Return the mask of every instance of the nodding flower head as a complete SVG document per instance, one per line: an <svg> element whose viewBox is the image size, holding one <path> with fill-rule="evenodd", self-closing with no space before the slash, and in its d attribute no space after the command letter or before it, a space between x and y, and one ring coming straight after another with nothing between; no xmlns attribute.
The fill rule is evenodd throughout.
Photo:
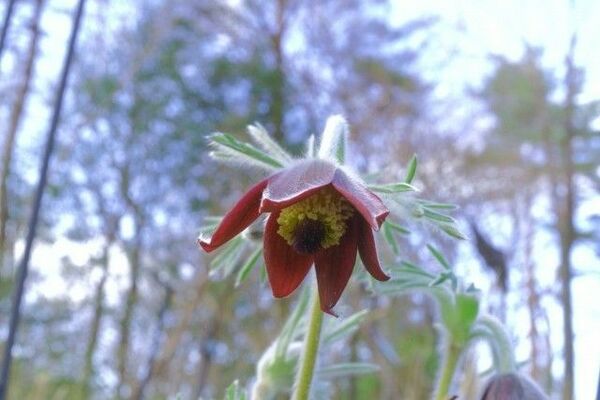
<svg viewBox="0 0 600 400"><path fill-rule="evenodd" d="M367 189L364 184L330 161L319 159L307 159L281 170L252 187L225 216L211 238L199 238L199 244L207 253L219 247L241 232L263 213L268 214L264 237L264 257L269 280L274 297L284 297L292 293L300 284L314 263L315 267L322 311L333 314L332 309L338 301L351 276L358 252L368 272L377 280L384 281L390 279L380 267L372 230L378 230L389 212L379 197Z"/></svg>
<svg viewBox="0 0 600 400"><path fill-rule="evenodd" d="M493 376L487 384L482 395L481 400L548 400L548 398L535 383L523 375L515 373L507 373Z"/></svg>

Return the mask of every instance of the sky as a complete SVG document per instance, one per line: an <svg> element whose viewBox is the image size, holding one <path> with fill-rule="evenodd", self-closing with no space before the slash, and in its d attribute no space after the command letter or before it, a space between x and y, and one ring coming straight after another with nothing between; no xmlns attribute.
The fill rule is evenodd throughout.
<svg viewBox="0 0 600 400"><path fill-rule="evenodd" d="M575 49L575 64L585 69L586 78L581 95L577 100L582 103L600 99L600 59L598 51L600 36L600 2L591 0L573 2L552 0L457 1L425 0L417 2L400 1L395 3L393 18L400 22L424 15L435 15L440 17L440 28L447 43L439 43L441 63L460 42L458 53L433 79L439 79L444 83L437 93L442 97L460 98L466 88L476 88L484 77L491 72L491 65L488 58L489 54L501 55L515 62L523 55L524 43L543 49L542 62L545 67L554 71L561 79L565 71L564 64L573 31L577 34L578 39ZM577 278L572 283L573 292L576 372L575 387L577 399L593 399L596 393L600 368L600 343L597 338L600 327L600 302L591 300L597 298L600 291L600 280L593 276L589 279ZM555 304L544 304L549 310L550 323L556 333L562 325L561 309ZM592 262L592 270L600 271L593 255L574 251L574 265L580 265ZM537 244L536 253L541 259L553 257L550 238ZM552 283L555 278L554 269L549 268L538 278ZM556 350L561 348L562 336L559 332L552 337L552 347ZM517 355L522 362L527 353L526 348L516 348ZM526 313L516 313L512 325L517 326ZM596 199L593 204L587 204L588 208L600 209L600 199ZM555 363L555 375L560 376L562 366ZM556 93L559 98L564 94Z"/></svg>
<svg viewBox="0 0 600 400"><path fill-rule="evenodd" d="M576 64L586 70L586 81L578 101L586 102L600 98L600 59L598 51L600 40L600 1L588 0L572 1L544 0L464 1L423 0L419 1L392 1L390 19L392 23L400 25L415 18L431 15L438 16L439 20L432 30L437 34L423 56L423 73L427 79L438 81L436 93L439 98L460 99L469 88L477 87L492 69L489 54L501 55L517 61L523 53L525 43L543 48L542 63L561 77L564 70L564 61L572 32L576 32L579 38L575 51ZM593 300L600 291L600 281L577 279L573 282L575 310L576 357L576 392L578 400L592 399L595 393L600 365L600 342L596 337L600 329L600 303ZM48 8L42 20L46 33L42 40L41 47L43 56L37 67L38 80L36 86L40 94L57 80L70 27L70 12L75 9L75 0L48 0ZM29 147L39 142L39 138L46 133L48 118L47 99L37 95L29 104L21 145ZM65 254L74 254L68 242L60 241L52 249L37 246L32 265L40 265L36 261L56 258L56 268L46 266L46 287L39 290L62 293L64 283L57 281L59 260ZM108 24L117 25L126 20L134 2L113 2L111 4L115 17ZM88 1L83 27L84 33L99 27L93 25L96 1ZM559 308L551 305L551 320L560 326ZM32 181L36 179L37 160L21 160L30 164ZM1 65L0 74L12 66L6 58ZM560 347L562 338L558 335L553 338L553 345ZM541 280L554 279L548 272ZM542 253L546 251L542 243L537 251ZM84 296L85 293L75 291L74 296ZM1 4L0 12L5 12ZM560 368L555 372L560 375Z"/></svg>
<svg viewBox="0 0 600 400"><path fill-rule="evenodd" d="M439 50L425 56L425 68L431 79L441 82L436 92L440 98L460 99L468 88L477 88L484 77L492 71L489 54L500 55L515 62L523 55L525 43L543 49L542 62L544 67L554 71L559 79L563 77L565 61L573 31L578 37L574 53L575 64L585 69L585 80L583 89L577 101L583 103L600 99L600 59L598 51L600 40L600 2L592 0L575 1L541 0L465 1L424 0L416 2L402 1L394 2L391 20L400 23L426 15L439 16L437 41L435 45ZM574 311L575 355L575 383L576 399L594 399L597 390L600 368L600 342L597 337L600 327L600 303L596 300L600 291L600 279L594 275L584 278L575 278L572 283ZM553 331L551 343L557 357L562 344L562 317L560 307L554 302L545 302ZM556 258L555 249L550 238L546 237L536 242L536 258L552 260ZM600 271L595 256L580 250L574 251L573 260L576 266L592 263L590 270ZM546 283L555 282L555 268L543 269L538 279ZM514 318L512 326L527 325L525 311L513 310ZM519 346L516 350L519 361L524 361L528 349ZM485 288L488 284L485 277L475 277L476 286ZM562 373L562 365L555 363L554 374L559 377ZM560 100L564 94L559 92L554 95Z"/></svg>

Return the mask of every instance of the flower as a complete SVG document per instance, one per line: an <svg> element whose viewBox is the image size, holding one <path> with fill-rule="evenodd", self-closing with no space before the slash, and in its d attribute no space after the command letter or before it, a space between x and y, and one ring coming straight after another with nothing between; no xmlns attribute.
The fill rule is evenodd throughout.
<svg viewBox="0 0 600 400"><path fill-rule="evenodd" d="M358 180L330 161L319 159L307 159L281 170L252 187L225 216L210 239L200 237L198 243L205 251L210 252L222 245L244 230L263 213L269 213L266 223L264 238L264 255L267 273L274 297L279 298L288 296L299 286L314 263L316 272L321 308L325 312L335 315L331 310L338 301L351 276L358 252L368 272L380 282L390 279L380 267L372 230L378 230L389 212L379 197L370 191Z"/></svg>
<svg viewBox="0 0 600 400"><path fill-rule="evenodd" d="M547 400L548 398L535 383L523 375L515 373L507 373L493 376L487 384L481 397L482 400Z"/></svg>

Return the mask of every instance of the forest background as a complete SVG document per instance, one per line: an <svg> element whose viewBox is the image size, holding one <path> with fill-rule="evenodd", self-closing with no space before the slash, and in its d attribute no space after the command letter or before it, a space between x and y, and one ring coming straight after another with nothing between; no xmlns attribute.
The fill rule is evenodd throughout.
<svg viewBox="0 0 600 400"><path fill-rule="evenodd" d="M456 216L468 239L458 244L418 224L410 228L420 233L398 240L399 249L378 244L387 260L402 259L433 268L434 261L423 245L431 242L449 258L457 274L480 289L486 309L504 321L514 340L521 368L556 399L568 399L571 385L578 399L594 398L600 370L600 301L600 208L600 59L596 53L600 29L600 4L593 1L420 2L283 0L269 1L130 1L88 0L64 103L23 308L10 385L10 399L29 399L219 397L234 379L249 383L257 361L283 323L296 297L274 301L260 274L261 263L241 283L210 266L213 259L201 253L194 242L206 216L223 214L258 175L252 171L242 173L210 161L207 135L218 130L243 138L246 126L258 121L289 150L299 155L308 136L320 132L328 114L343 113L351 125L350 163L358 170L400 180L410 156L418 154L419 172L416 184L429 198L460 205ZM19 0L16 5L0 63L0 325L0 348L6 335L16 268L21 256L42 152L76 2L63 0ZM373 362L381 367L378 373L340 380L335 386L335 398L426 398L434 382L437 363L433 303L419 293L390 299L376 299L356 284L341 298L344 315L369 307L371 315L338 357ZM466 392L489 366L489 355L483 347L462 366L469 374L461 389ZM505 254L503 266L489 269L485 254L491 247Z"/></svg>

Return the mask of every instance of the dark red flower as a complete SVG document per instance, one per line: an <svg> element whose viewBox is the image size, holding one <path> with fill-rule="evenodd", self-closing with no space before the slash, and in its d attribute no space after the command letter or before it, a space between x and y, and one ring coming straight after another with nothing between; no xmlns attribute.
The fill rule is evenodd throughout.
<svg viewBox="0 0 600 400"><path fill-rule="evenodd" d="M210 239L200 238L198 242L205 251L210 252L227 242L241 232L263 213L269 213L264 234L264 256L269 280L274 296L278 298L287 296L300 285L313 263L315 264L321 307L323 311L335 315L331 311L339 299L350 278L356 258L357 250L368 272L377 280L384 281L390 279L380 267L372 231L378 229L390 212L378 197L360 182L332 163L318 159L306 160L278 172L251 188L225 216Z"/></svg>
<svg viewBox="0 0 600 400"><path fill-rule="evenodd" d="M534 382L525 376L517 373L507 373L493 376L487 384L481 397L481 400L519 400L523 399L528 400L547 400L548 398Z"/></svg>

